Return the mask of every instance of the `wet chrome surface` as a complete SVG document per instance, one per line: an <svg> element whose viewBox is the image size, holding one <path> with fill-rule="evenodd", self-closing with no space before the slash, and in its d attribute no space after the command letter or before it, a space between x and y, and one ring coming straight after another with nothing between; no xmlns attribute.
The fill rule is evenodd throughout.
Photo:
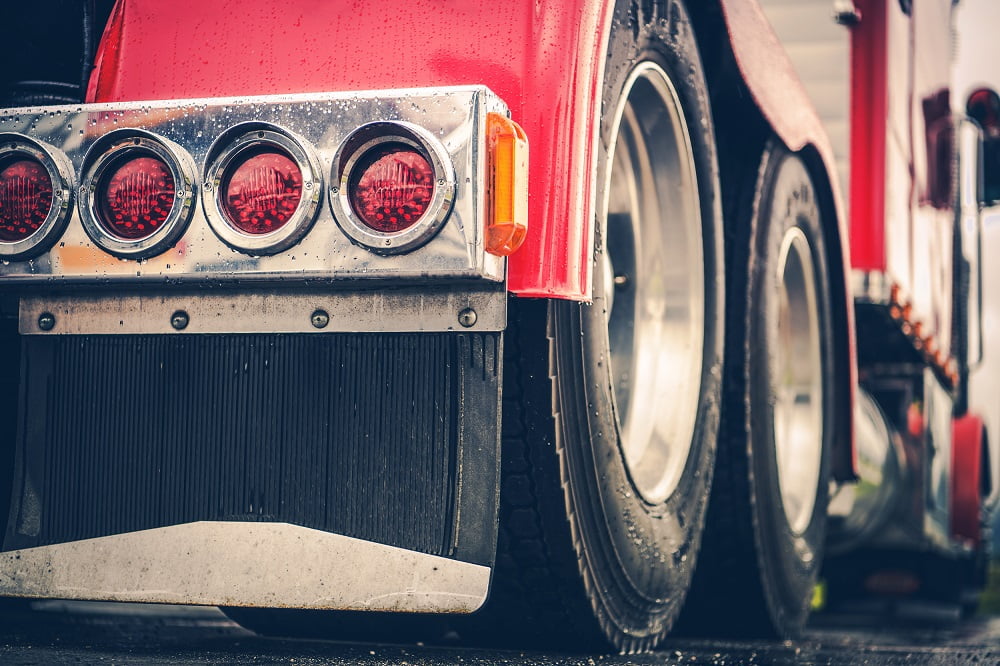
<svg viewBox="0 0 1000 666"><path fill-rule="evenodd" d="M62 152L45 143L16 134L5 133L0 135L0 162L28 157L37 160L47 172L52 188L52 203L48 214L37 230L28 237L15 242L0 243L0 257L9 261L22 259L48 249L62 233L72 211L73 201L73 167Z"/></svg>
<svg viewBox="0 0 1000 666"><path fill-rule="evenodd" d="M197 178L193 161L187 153L173 142L144 131L134 130L117 130L106 135L92 145L85 156L77 195L78 207L75 214L93 242L108 253L124 258L139 259L159 254L176 243L186 229L197 193ZM159 229L146 237L131 239L120 238L104 226L98 213L98 183L131 155L139 156L155 156L170 170L172 180L176 187L175 202ZM57 255L61 250L57 248L52 251Z"/></svg>
<svg viewBox="0 0 1000 666"><path fill-rule="evenodd" d="M503 103L485 87L319 94L9 109L0 113L0 132L16 132L47 143L64 153L72 164L74 188L79 188L84 153L102 136L124 128L142 128L177 144L195 160L198 197L207 196L201 187L210 145L226 131L245 122L268 123L298 135L315 150L322 174L331 174L333 156L345 138L359 126L376 121L406 122L423 129L445 148L456 173L456 194L451 216L429 243L407 254L383 257L351 242L335 223L324 191L315 224L302 241L272 256L252 256L229 246L212 231L199 200L184 235L164 253L140 261L115 257L96 246L84 231L76 210L53 249L32 260L0 262L0 273L5 283L28 281L33 283L119 281L144 282L276 280L381 278L503 278L504 261L483 251L485 161L483 127L488 111L506 112Z"/></svg>
<svg viewBox="0 0 1000 666"><path fill-rule="evenodd" d="M626 84L627 98L618 115L619 125L614 150L607 207L607 250L604 265L612 385L626 465L637 491L650 503L662 502L674 491L687 463L697 412L704 340L704 277L701 218L693 156L680 102L663 69L648 62L637 67Z"/></svg>

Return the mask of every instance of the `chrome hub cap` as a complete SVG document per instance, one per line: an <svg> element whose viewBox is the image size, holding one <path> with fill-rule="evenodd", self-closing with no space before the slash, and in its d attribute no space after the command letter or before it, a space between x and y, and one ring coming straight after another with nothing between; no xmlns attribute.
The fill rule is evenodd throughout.
<svg viewBox="0 0 1000 666"><path fill-rule="evenodd" d="M694 161L687 128L677 94L662 68L649 62L639 65L630 76L616 116L617 131L612 151L607 206L606 250L603 261L605 309L607 313L612 390L624 461L637 492L649 503L661 503L673 493L687 463L693 437L699 401L704 339L704 270L701 217Z"/></svg>
<svg viewBox="0 0 1000 666"><path fill-rule="evenodd" d="M777 270L779 293L776 339L771 360L775 394L774 413L774 432L780 491L786 517L793 532L800 534L808 527L814 509L820 474L823 430L822 413L823 389L816 279L809 243L801 229L794 227L785 232L781 245Z"/></svg>

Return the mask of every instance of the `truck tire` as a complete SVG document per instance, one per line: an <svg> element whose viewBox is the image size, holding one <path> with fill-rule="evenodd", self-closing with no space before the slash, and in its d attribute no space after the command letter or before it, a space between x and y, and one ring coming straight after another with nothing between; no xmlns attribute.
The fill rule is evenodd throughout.
<svg viewBox="0 0 1000 666"><path fill-rule="evenodd" d="M598 216L592 304L513 301L505 346L503 470L498 558L490 601L473 623L507 641L632 652L652 649L671 628L687 592L699 547L713 467L719 416L723 312L720 197L710 108L697 48L682 1L650 3L619 2L614 11L604 89L597 176Z"/></svg>
<svg viewBox="0 0 1000 666"><path fill-rule="evenodd" d="M823 230L814 185L802 161L772 140L765 148L752 192L752 204L737 207L750 212L750 220L733 219L727 242L728 289L726 371L720 445L702 555L682 625L686 633L785 638L797 635L806 621L823 553L829 486L833 399L830 289Z"/></svg>

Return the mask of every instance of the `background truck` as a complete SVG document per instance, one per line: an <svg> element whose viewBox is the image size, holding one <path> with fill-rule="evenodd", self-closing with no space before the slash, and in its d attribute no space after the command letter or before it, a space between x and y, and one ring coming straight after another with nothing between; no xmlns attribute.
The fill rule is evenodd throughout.
<svg viewBox="0 0 1000 666"><path fill-rule="evenodd" d="M997 464L982 419L968 411L968 373L991 348L981 329L980 208L990 190L997 96L983 89L957 117L949 94L952 2L624 1L366 3L46 1L12 9L14 65L0 73L0 276L5 406L0 422L7 518L0 558L0 594L14 597L99 599L220 605L241 623L265 631L324 619L340 626L445 623L467 638L637 651L651 648L670 631L793 637L803 627L821 570L832 592L930 596L970 606L983 581L984 532Z"/></svg>

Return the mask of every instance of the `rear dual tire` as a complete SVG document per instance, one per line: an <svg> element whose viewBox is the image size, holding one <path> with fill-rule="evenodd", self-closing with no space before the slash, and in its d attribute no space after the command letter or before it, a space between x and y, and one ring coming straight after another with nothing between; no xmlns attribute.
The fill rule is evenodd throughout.
<svg viewBox="0 0 1000 666"><path fill-rule="evenodd" d="M764 149L760 169L746 196L733 209L734 233L727 237L727 346L724 404L716 475L707 519L703 551L682 625L688 633L753 637L787 638L799 635L806 622L823 554L829 486L833 403L834 399L829 271L816 188L802 160L772 140Z"/></svg>

